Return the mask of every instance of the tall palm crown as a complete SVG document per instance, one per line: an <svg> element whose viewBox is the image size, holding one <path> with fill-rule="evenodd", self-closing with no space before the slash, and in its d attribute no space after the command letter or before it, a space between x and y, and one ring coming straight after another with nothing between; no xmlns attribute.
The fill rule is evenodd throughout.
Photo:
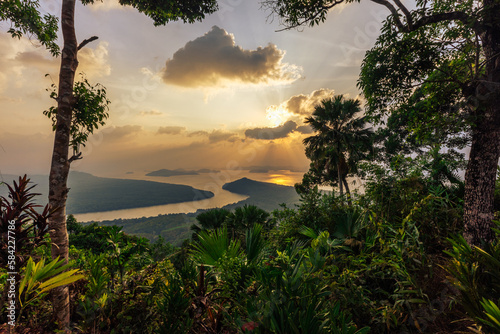
<svg viewBox="0 0 500 334"><path fill-rule="evenodd" d="M330 99L326 99L316 106L312 115L304 121L311 126L317 134L306 138L303 142L306 147L306 156L311 160L315 174L319 172L318 179L322 182L334 184L338 182L341 194L344 186L349 194L349 188L346 179L348 174L357 172L357 162L366 158L370 152L373 132L372 128L367 128L367 116L355 117L361 112L360 101L352 99L345 99L341 94Z"/></svg>

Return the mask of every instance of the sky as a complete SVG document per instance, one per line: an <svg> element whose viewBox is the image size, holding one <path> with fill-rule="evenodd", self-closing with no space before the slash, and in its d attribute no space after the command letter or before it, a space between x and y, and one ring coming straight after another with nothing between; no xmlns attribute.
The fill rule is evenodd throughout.
<svg viewBox="0 0 500 334"><path fill-rule="evenodd" d="M260 8L259 0L219 0L219 11L194 24L170 23L165 26L154 27L152 21L132 8L120 6L115 0L105 0L89 7L78 3L75 14L77 39L81 41L94 35L100 38L80 50L78 73L83 72L90 82L103 84L111 101L107 123L90 137L86 147L82 148L83 159L72 163L72 169L99 175L121 174L126 172L143 173L165 168L194 170L203 168L219 170L245 168L286 169L306 172L309 162L305 156L302 140L312 133L304 121L319 101L339 93L355 99L361 94L356 85L364 52L374 45L381 23L388 13L382 6L366 1L336 7L329 14L326 22L315 27L281 31L279 20ZM6 34L10 23L0 22L0 174L49 174L53 137L50 120L42 113L54 103L47 90L57 82L60 59L53 57L30 36L17 40ZM60 13L60 0L41 0L41 11L56 14Z"/></svg>

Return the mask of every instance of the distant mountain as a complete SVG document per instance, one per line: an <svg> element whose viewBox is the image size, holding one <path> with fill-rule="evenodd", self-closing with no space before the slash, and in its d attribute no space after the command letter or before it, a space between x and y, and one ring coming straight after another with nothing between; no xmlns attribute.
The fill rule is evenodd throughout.
<svg viewBox="0 0 500 334"><path fill-rule="evenodd" d="M247 204L250 205L255 205L267 211L272 211L279 208L280 204L284 203L288 205L298 204L300 197L296 192L294 187L279 185L273 183L269 183L256 181L247 178L244 178L225 184L222 188L231 192L249 196L249 198L240 202L226 206L224 207L230 209Z"/></svg>
<svg viewBox="0 0 500 334"><path fill-rule="evenodd" d="M87 173L77 172L71 172L69 177L68 186L70 190L68 197L67 208L67 213L71 214L117 210L123 209L144 207L200 200L213 197L214 193L207 191L199 190L190 186L155 182L149 181L105 178L97 177ZM44 205L47 203L48 186L48 176L35 175L31 177L32 182L39 185L33 191L43 194L36 199L38 203ZM19 176L9 175L3 175L3 180L11 184L13 179L17 180ZM6 196L7 192L7 186L0 186L0 195Z"/></svg>
<svg viewBox="0 0 500 334"><path fill-rule="evenodd" d="M147 174L145 175L148 176L156 176L167 177L185 175L199 175L199 173L195 171L192 171L181 169L170 170L166 169L159 169L161 170L154 171Z"/></svg>
<svg viewBox="0 0 500 334"><path fill-rule="evenodd" d="M199 173L216 173L220 172L218 170L214 170L203 168L204 169L200 169L195 172Z"/></svg>

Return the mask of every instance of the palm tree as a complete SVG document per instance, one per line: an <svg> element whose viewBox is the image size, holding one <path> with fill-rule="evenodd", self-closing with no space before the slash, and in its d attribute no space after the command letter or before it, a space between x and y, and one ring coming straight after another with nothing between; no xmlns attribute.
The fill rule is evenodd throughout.
<svg viewBox="0 0 500 334"><path fill-rule="evenodd" d="M338 184L341 196L344 192L344 187L349 198L350 192L346 177L357 172L357 163L361 160L366 159L371 151L373 130L367 127L367 116L355 117L361 111L360 100L346 99L341 95L328 99L322 100L320 104L316 106L312 116L308 117L305 122L311 126L317 134L303 140L306 147L306 155L311 161L311 168L308 173L313 175L315 180L318 184L325 183L333 185Z"/></svg>
<svg viewBox="0 0 500 334"><path fill-rule="evenodd" d="M255 224L259 224L265 227L267 222L270 214L264 210L254 205L248 205L246 204L242 207L236 208L234 212L229 214L227 217L226 223L228 228L231 233L232 237L240 237L244 242L244 234L246 230L252 228Z"/></svg>
<svg viewBox="0 0 500 334"><path fill-rule="evenodd" d="M228 210L221 208L216 208L201 213L196 216L196 220L201 227L195 224L194 224L189 228L193 231L192 238L193 240L197 240L197 235L200 231L205 230L211 230L219 228L223 225L227 217L231 212Z"/></svg>

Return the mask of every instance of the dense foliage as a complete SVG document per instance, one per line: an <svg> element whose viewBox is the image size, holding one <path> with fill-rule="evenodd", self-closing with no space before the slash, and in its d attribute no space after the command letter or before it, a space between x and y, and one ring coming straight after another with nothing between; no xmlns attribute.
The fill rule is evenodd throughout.
<svg viewBox="0 0 500 334"><path fill-rule="evenodd" d="M197 219L199 225L192 240L187 240L179 247L174 247L160 238L154 244L143 238L126 234L118 226L83 225L70 216L67 223L70 236L70 268L81 271L85 277L71 284L72 306L72 329L74 333L409 333L444 333L473 328L493 334L498 326L500 239L481 248L469 246L458 234L462 230L460 189L452 185L436 185L431 177L415 174L402 178L392 175L374 173L363 195L353 195L353 204L349 205L335 194L324 194L313 188L302 194L301 204L293 208L283 207L269 214L255 206L243 206L234 211L218 209L201 213ZM20 314L18 329L28 328L39 333L51 333L54 329L47 294L34 292L33 299ZM27 276L39 262L42 269L50 253L46 244L29 251L33 261L20 270L21 277L31 277L35 286L44 286L33 276ZM6 276L3 270L0 285L5 286Z"/></svg>
<svg viewBox="0 0 500 334"><path fill-rule="evenodd" d="M339 140L330 141L333 132L326 128L328 117L309 118L321 142L308 141L308 157L322 164L336 165L339 186L346 185L347 166L365 176L364 194L351 194L347 205L341 195L319 193L316 180L301 189L301 204L293 208L284 205L270 214L254 204L200 215L191 240L185 240L180 247L173 247L162 238L153 243L142 237L127 235L117 226L80 225L73 217L67 218L70 234L69 263L53 255L68 255L63 214L46 209L40 214L33 209L32 194L25 177L9 189L10 197L1 199L2 262L12 267L0 268L0 286L4 292L0 306L2 321L6 323L11 270L15 270L17 332L53 333L62 325L70 325L73 333L440 333L454 332L495 333L500 329L500 231L493 223L494 212L498 207L499 181L495 182L499 154L500 116L498 86L500 70L500 4L496 1L419 1L411 12L398 1L374 0L392 10L375 47L366 54L359 83L368 102L368 114L383 127L377 132L379 160L361 163L355 151ZM215 1L119 1L124 5L131 5L160 24L179 19L190 23L217 9ZM74 95L73 77L76 66L61 66L72 71L62 73L57 112L56 137L87 138L81 127L71 132L71 119L75 110L75 120L98 126L106 116L106 107L97 102L101 114L89 119L69 102ZM263 2L290 27L323 22L329 9L345 1L268 0ZM28 11L29 21L19 16L19 3L10 1L0 4L1 20L10 20L15 27L10 31L15 37L28 31L39 35L44 25L53 26L56 20ZM51 204L65 206L66 180L69 169L67 154L55 153L53 162L67 164L50 180L60 184L51 191ZM47 291L69 284L71 291L71 324L58 314L66 309L63 298L53 298L55 314L51 312ZM456 171L464 165L459 153L448 149L465 147L470 137L472 145L465 186ZM63 31L74 33L73 21L74 1L63 2ZM46 239L47 219L55 214L60 223L51 227L53 260L49 262L50 244ZM19 239L18 251L13 255L8 243L11 229ZM73 35L73 59L63 52L63 65L76 61L77 45ZM364 126L352 126L354 135L363 134ZM102 102L104 91L99 88L93 96ZM46 43L50 43L54 29L49 29ZM69 142L54 147L67 150ZM415 159L414 152L426 153ZM58 124L66 118L70 124Z"/></svg>

